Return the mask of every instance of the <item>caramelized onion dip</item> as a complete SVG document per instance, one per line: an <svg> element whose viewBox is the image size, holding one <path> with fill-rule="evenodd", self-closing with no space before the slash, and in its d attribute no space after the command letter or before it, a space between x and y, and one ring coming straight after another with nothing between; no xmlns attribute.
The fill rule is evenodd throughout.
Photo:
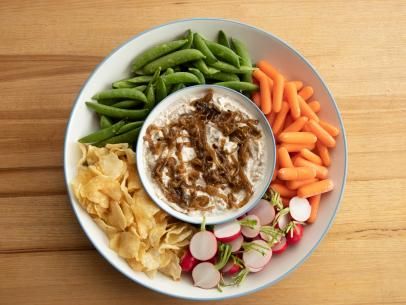
<svg viewBox="0 0 406 305"><path fill-rule="evenodd" d="M264 139L263 132L256 118L250 117L248 113L234 102L230 97L218 95L209 90L203 97L193 97L185 99L182 103L177 103L163 112L155 122L148 126L144 139L144 160L147 170L147 175L154 187L157 196L173 208L183 213L191 215L198 215L205 214L216 215L240 208L246 204L254 193L256 186L264 174Z"/></svg>

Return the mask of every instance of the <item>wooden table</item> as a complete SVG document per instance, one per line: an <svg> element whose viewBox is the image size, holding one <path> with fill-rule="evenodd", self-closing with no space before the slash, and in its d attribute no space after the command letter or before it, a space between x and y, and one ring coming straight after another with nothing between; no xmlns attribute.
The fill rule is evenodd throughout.
<svg viewBox="0 0 406 305"><path fill-rule="evenodd" d="M122 276L95 251L81 230L72 212L65 190L62 163L62 149L66 123L76 94L95 66L114 48L137 33L150 27L173 19L200 16L223 17L249 23L272 32L292 44L314 64L328 83L338 102L345 124L349 145L349 175L343 202L332 229L316 251L299 269L274 286L254 294L220 304L374 304L406 304L406 47L406 6L404 1L243 1L239 5L232 1L169 1L164 5L159 0L141 1L83 1L73 0L55 1L1 0L0 5L0 305L11 304L190 304L183 300L172 299L138 286Z"/></svg>

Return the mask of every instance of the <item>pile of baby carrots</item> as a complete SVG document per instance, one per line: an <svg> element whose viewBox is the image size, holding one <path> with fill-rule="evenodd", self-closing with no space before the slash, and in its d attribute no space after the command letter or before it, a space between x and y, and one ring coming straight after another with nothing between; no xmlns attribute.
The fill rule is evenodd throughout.
<svg viewBox="0 0 406 305"><path fill-rule="evenodd" d="M336 138L339 134L339 129L331 124L320 119L318 115L321 109L320 103L312 98L314 92L312 86L304 86L302 81L289 81L267 61L262 60L257 63L257 68L253 73L254 80L259 84L259 91L253 93L251 98L266 116L272 128L277 144L276 165L271 185L272 189L281 195L284 205L288 205L291 198L297 196L308 199L311 206L311 215L307 222L312 224L316 219L322 193L331 191L334 186L333 181L328 178L328 168L331 163L329 149L336 147Z"/></svg>

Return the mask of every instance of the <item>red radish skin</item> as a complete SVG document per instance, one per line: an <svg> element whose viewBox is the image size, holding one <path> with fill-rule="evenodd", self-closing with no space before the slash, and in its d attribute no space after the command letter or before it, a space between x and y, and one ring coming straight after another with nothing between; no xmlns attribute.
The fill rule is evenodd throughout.
<svg viewBox="0 0 406 305"><path fill-rule="evenodd" d="M181 266L183 272L190 272L199 262L197 259L192 256L189 249L187 249L184 254L180 262L180 266Z"/></svg>
<svg viewBox="0 0 406 305"><path fill-rule="evenodd" d="M253 228L246 226L242 226L241 232L243 236L248 238L252 238L256 237L259 233L260 229L260 223L259 218L255 215L248 215L241 221L248 220L252 220L256 221L256 223L253 227Z"/></svg>
<svg viewBox="0 0 406 305"><path fill-rule="evenodd" d="M216 238L212 232L208 231L199 231L193 236L190 242L189 248L192 255L196 259L201 261L205 261L209 260L214 257L217 251L217 242Z"/></svg>
<svg viewBox="0 0 406 305"><path fill-rule="evenodd" d="M219 284L220 280L220 272L216 269L214 265L208 262L202 262L195 266L192 272L192 276L194 283L195 286L206 289L214 288L215 287Z"/></svg>
<svg viewBox="0 0 406 305"><path fill-rule="evenodd" d="M290 218L288 214L286 214L280 217L279 218L277 224L278 222L278 227L282 230L284 230L289 223L290 222Z"/></svg>
<svg viewBox="0 0 406 305"><path fill-rule="evenodd" d="M248 213L248 215L254 215L258 217L260 222L260 225L267 225L271 223L275 217L275 210L274 208L269 201L262 199L261 199L257 205L251 210Z"/></svg>
<svg viewBox="0 0 406 305"><path fill-rule="evenodd" d="M213 232L215 236L219 241L224 242L230 242L236 239L240 236L241 228L241 227L240 223L236 220L222 224L215 225L213 229Z"/></svg>
<svg viewBox="0 0 406 305"><path fill-rule="evenodd" d="M290 214L293 219L297 221L304 222L310 217L311 211L311 206L309 202L306 198L294 197L290 199L289 204Z"/></svg>
<svg viewBox="0 0 406 305"><path fill-rule="evenodd" d="M273 254L280 254L284 252L287 248L287 241L285 237L283 236L280 241L273 246L272 249Z"/></svg>
<svg viewBox="0 0 406 305"><path fill-rule="evenodd" d="M257 272L265 266L270 260L272 256L272 250L269 245L264 241L260 240L256 240L251 243L253 243L257 244L260 248L256 249L252 249L246 250L243 254L243 258L242 258L245 266L251 271L251 268L253 270L259 270L257 271L252 271L253 272ZM264 251L263 255L260 251Z"/></svg>
<svg viewBox="0 0 406 305"><path fill-rule="evenodd" d="M286 239L288 244L291 245L298 243L301 239L303 235L303 226L300 224L296 224L292 232L288 232L286 235Z"/></svg>
<svg viewBox="0 0 406 305"><path fill-rule="evenodd" d="M222 274L231 276L235 274L241 270L239 269L241 269L239 265L234 263L233 261L230 261L222 268L221 272Z"/></svg>
<svg viewBox="0 0 406 305"><path fill-rule="evenodd" d="M239 235L237 238L232 241L227 243L227 244L231 245L231 250L233 253L238 251L240 250L242 245L244 241L244 239L242 235Z"/></svg>

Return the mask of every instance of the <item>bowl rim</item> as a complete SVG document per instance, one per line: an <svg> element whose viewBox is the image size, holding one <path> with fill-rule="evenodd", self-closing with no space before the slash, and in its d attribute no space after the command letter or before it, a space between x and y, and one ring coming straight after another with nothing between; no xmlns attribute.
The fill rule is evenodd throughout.
<svg viewBox="0 0 406 305"><path fill-rule="evenodd" d="M212 216L221 219L217 221L210 220L210 216L206 218L206 224L209 225L224 223L239 217L257 205L270 185L276 162L276 144L274 135L268 121L262 111L244 95L239 92L226 87L213 84L201 84L183 88L175 92L175 94L187 93L189 91L203 89L214 89L214 93L218 90L223 90L240 97L241 100L247 104L247 108L253 109L259 117L258 119L262 121L270 135L273 153L273 157L268 164L264 164L266 168L269 164L271 168L265 171L269 171L269 175L265 176L266 181L265 186L256 196L250 199L251 203L248 203L239 209L237 213L233 213L215 216ZM145 190L154 202L157 205L166 212L172 216L184 222L195 224L202 224L202 216L192 216L178 211L162 200L156 200L159 199L156 193L150 193L147 185L151 184L150 179L144 175L139 174L141 182ZM141 128L137 142L137 147L144 147L142 136L148 127L145 123L155 112L162 111L169 108L170 104L166 105L174 95L170 94L161 101L158 105L165 105L154 108L148 115ZM139 166L143 164L143 153L138 153L136 156L137 169L146 166Z"/></svg>
<svg viewBox="0 0 406 305"><path fill-rule="evenodd" d="M132 281L154 291L168 296L190 300L200 301L221 300L235 298L251 294L277 283L283 279L289 274L303 264L311 255L319 245L331 227L341 203L345 187L348 170L348 148L343 121L336 102L330 90L318 72L308 60L289 44L284 40L269 32L248 24L235 20L220 18L207 18L198 17L194 18L176 19L147 29L135 35L115 48L96 66L82 86L76 97L66 126L63 153L64 175L67 192L71 206L76 218L85 234L93 245L103 258L107 261L119 272ZM336 206L332 216L328 224L319 239L303 258L282 275L274 280L268 282L255 288L243 292L225 296L221 294L217 297L201 297L190 295L181 295L161 290L156 286L147 284L143 281L132 277L123 272L108 258L97 244L88 233L83 222L76 211L75 200L71 195L70 188L70 183L67 179L67 136L71 126L72 118L72 114L74 113L84 89L88 84L99 69L106 61L120 49L146 33L169 25L179 23L190 22L192 21L218 21L227 22L247 27L254 31L264 34L275 40L289 49L292 53L298 57L311 69L326 91L333 103L333 107L336 113L342 133L344 150L344 174L342 178L342 184Z"/></svg>

